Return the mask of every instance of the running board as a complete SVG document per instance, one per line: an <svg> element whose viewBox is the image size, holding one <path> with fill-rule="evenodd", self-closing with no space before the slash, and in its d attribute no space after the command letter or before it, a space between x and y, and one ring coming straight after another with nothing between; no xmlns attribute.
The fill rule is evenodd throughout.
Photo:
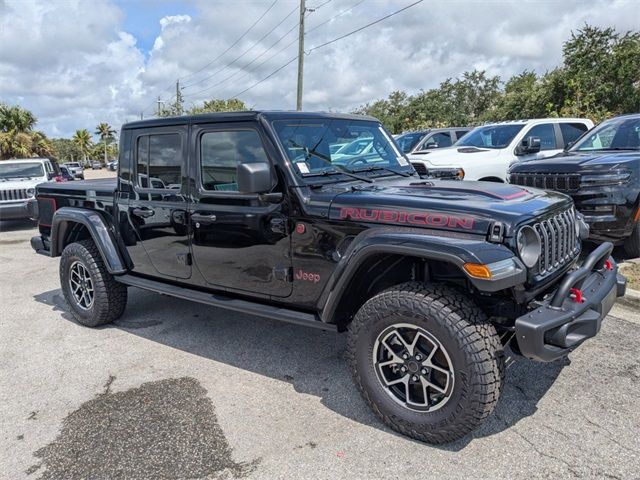
<svg viewBox="0 0 640 480"><path fill-rule="evenodd" d="M247 301L199 291L160 282L127 274L120 276L114 276L114 279L123 284L147 290L166 295L184 299L217 307L295 324L317 328L324 330L336 331L336 325L323 322L313 314Z"/></svg>

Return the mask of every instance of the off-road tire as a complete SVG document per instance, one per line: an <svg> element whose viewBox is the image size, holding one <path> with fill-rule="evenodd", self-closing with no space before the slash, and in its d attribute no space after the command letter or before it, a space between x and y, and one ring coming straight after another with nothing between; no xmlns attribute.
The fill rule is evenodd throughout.
<svg viewBox="0 0 640 480"><path fill-rule="evenodd" d="M640 221L638 221L634 227L631 235L625 240L624 245L624 249L627 256L631 258L635 258L640 257Z"/></svg>
<svg viewBox="0 0 640 480"><path fill-rule="evenodd" d="M83 240L68 245L62 252L60 264L60 275L61 287L65 298L70 307L70 312L80 324L90 327L95 327L109 323L119 318L124 312L127 301L127 287L115 281L114 277L108 272L98 249L92 240ZM90 276L94 292L91 308L85 309L80 306L72 293L69 279L71 267L78 262L82 264Z"/></svg>
<svg viewBox="0 0 640 480"><path fill-rule="evenodd" d="M388 289L368 300L361 308L350 325L347 352L355 382L366 401L378 417L392 429L415 439L433 444L449 443L463 437L481 424L493 411L499 399L505 370L503 348L494 327L479 308L467 297L445 285L410 282ZM427 331L443 345L451 360L455 380L449 398L443 406L434 411L417 412L395 402L379 380L374 365L374 345L377 337L386 329L399 322L415 325Z"/></svg>

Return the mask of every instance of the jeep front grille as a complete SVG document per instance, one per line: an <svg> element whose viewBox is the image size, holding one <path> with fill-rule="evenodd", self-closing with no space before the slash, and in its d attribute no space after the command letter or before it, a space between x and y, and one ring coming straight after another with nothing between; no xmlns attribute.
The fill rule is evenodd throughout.
<svg viewBox="0 0 640 480"><path fill-rule="evenodd" d="M4 190L0 190L0 201L7 202L21 200L29 198L27 194L26 189L8 189Z"/></svg>
<svg viewBox="0 0 640 480"><path fill-rule="evenodd" d="M562 267L575 258L580 250L580 243L576 233L576 219L575 210L572 208L561 213L533 225L534 228L540 236L542 249L538 265L538 270L539 274L548 274Z"/></svg>
<svg viewBox="0 0 640 480"><path fill-rule="evenodd" d="M518 185L565 192L578 190L580 186L580 175L578 174L530 173L523 174L521 173L515 173L510 175L510 183Z"/></svg>
<svg viewBox="0 0 640 480"><path fill-rule="evenodd" d="M412 162L413 167L420 176L423 176L427 174L427 170L426 166L422 163L418 162Z"/></svg>

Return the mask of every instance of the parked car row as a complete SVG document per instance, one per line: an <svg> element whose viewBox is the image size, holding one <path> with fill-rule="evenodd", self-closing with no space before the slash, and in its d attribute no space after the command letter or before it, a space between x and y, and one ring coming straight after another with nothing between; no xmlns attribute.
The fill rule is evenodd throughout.
<svg viewBox="0 0 640 480"><path fill-rule="evenodd" d="M592 120L581 118L555 118L502 122L484 125L473 129L448 148L428 149L410 149L408 156L412 164L421 177L506 182L529 187L553 190L570 195L590 226L590 238L596 242L607 241L624 246L627 254L633 257L640 257L640 113L609 119L594 128ZM556 226L551 224L538 232L539 236L552 235ZM395 139L402 150L402 137L409 144L409 136L401 136Z"/></svg>

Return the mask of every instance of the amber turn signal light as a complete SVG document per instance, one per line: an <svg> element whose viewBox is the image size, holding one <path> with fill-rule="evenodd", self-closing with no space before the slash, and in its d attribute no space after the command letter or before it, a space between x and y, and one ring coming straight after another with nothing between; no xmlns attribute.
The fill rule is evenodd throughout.
<svg viewBox="0 0 640 480"><path fill-rule="evenodd" d="M467 263L463 265L465 270L470 276L477 278L490 279L492 276L491 272L487 266L488 265L471 263Z"/></svg>

